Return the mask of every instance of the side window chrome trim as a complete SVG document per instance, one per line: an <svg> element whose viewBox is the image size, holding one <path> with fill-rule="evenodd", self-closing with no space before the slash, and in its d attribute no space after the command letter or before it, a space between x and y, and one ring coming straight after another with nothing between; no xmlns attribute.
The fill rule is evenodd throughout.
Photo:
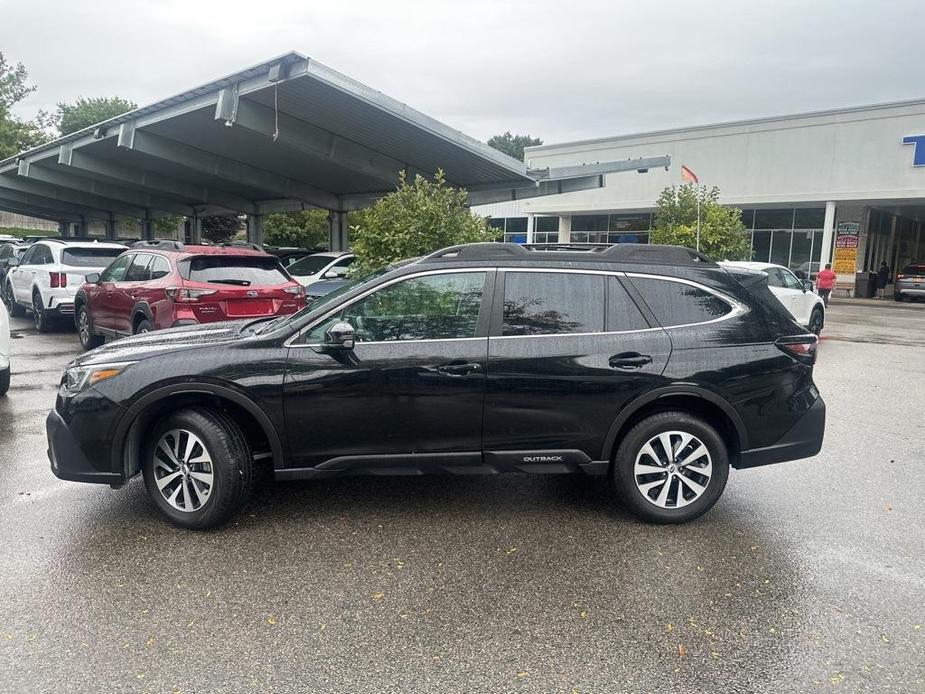
<svg viewBox="0 0 925 694"><path fill-rule="evenodd" d="M317 347L318 343L293 344L304 333L311 330L335 314L351 306L375 292L402 281L433 275L470 273L487 273L499 269L494 267L464 267L462 268L448 268L423 271L397 277L371 288L355 297L348 302L340 304L327 312L310 324L304 327L284 341L283 346L289 348ZM422 340L403 340L401 341L386 341L390 343L397 342L408 343L418 342ZM480 339L487 339L484 337L475 337L471 338L450 338L471 340ZM362 344L376 344L374 341ZM429 341L444 341L442 340L425 340Z"/></svg>
<svg viewBox="0 0 925 694"><path fill-rule="evenodd" d="M637 277L637 278L667 281L688 285L712 295L727 303L732 308L727 314L710 320L669 326L662 326L662 329L667 330L712 324L740 316L749 311L748 307L737 300L719 291L693 281L681 278L643 273L626 272L625 275L630 278ZM644 301L646 294L642 294Z"/></svg>

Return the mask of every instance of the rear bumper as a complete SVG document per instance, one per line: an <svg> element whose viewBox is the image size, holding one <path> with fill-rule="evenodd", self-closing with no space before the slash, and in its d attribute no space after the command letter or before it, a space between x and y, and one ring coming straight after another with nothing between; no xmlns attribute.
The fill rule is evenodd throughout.
<svg viewBox="0 0 925 694"><path fill-rule="evenodd" d="M902 284L894 286L894 293L903 296L925 297L925 287L919 287L903 286Z"/></svg>
<svg viewBox="0 0 925 694"><path fill-rule="evenodd" d="M741 452L736 468L747 468L807 458L816 455L822 447L825 429L826 407L820 396L816 401L782 438L771 446Z"/></svg>

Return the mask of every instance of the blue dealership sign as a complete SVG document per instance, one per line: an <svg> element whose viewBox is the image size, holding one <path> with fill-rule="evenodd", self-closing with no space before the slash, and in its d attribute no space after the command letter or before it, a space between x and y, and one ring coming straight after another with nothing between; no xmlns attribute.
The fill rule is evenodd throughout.
<svg viewBox="0 0 925 694"><path fill-rule="evenodd" d="M903 144L912 144L914 147L913 162L913 166L925 166L925 135L920 135L916 136L905 136L903 139Z"/></svg>

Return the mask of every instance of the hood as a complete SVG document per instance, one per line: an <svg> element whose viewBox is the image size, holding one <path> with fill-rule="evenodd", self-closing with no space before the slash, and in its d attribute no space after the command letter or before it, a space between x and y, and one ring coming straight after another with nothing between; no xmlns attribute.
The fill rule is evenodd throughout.
<svg viewBox="0 0 925 694"><path fill-rule="evenodd" d="M247 338L241 335L241 328L254 320L245 320L211 323L160 330L117 340L85 353L71 363L76 366L92 364L131 361L136 361L166 353L211 346Z"/></svg>

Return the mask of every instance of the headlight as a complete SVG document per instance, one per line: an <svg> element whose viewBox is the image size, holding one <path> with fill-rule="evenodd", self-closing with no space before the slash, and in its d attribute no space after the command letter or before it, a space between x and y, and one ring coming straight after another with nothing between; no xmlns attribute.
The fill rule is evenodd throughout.
<svg viewBox="0 0 925 694"><path fill-rule="evenodd" d="M66 370L62 378L59 390L64 394L73 395L78 393L90 386L119 375L119 374L136 362L122 362L115 363L73 367Z"/></svg>

